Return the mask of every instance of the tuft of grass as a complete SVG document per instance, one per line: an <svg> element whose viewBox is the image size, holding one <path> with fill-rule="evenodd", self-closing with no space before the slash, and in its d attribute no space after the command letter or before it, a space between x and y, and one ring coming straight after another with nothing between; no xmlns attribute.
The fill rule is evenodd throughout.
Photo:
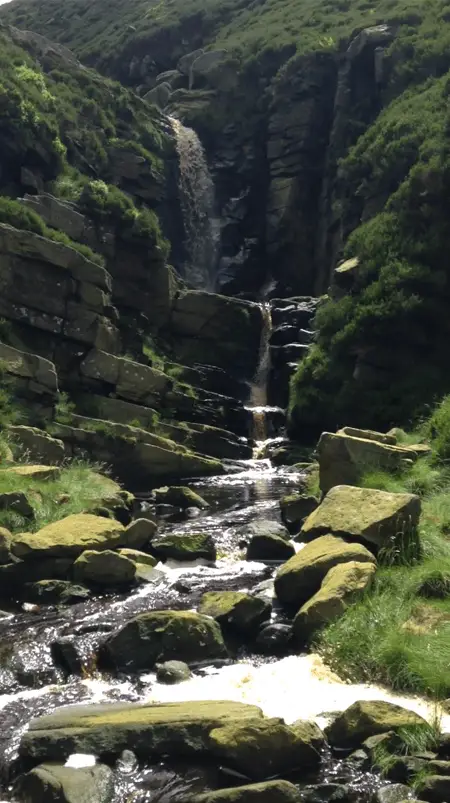
<svg viewBox="0 0 450 803"><path fill-rule="evenodd" d="M23 531L36 531L46 525L72 514L85 513L115 502L120 506L120 486L100 471L103 467L81 461L74 461L62 468L60 476L56 479L44 481L0 471L0 493L12 491L21 491L25 493L34 511L34 521L25 519L15 512L6 510L0 512L0 524L14 532Z"/></svg>

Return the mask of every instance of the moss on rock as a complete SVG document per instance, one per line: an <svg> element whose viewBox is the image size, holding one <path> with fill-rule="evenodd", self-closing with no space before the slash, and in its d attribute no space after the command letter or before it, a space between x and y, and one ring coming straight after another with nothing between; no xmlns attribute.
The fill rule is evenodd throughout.
<svg viewBox="0 0 450 803"><path fill-rule="evenodd" d="M137 615L104 642L102 653L105 660L120 670L131 671L150 669L158 662L175 659L191 662L226 656L227 653L219 625L209 617L196 613L181 611L157 611Z"/></svg>
<svg viewBox="0 0 450 803"><path fill-rule="evenodd" d="M375 559L371 552L362 545L355 543L348 543L334 535L325 535L306 545L306 546L278 570L275 580L275 591L279 600L284 604L298 607L306 603L311 596L319 591L321 583L331 568L339 564L355 561L366 563L375 564Z"/></svg>
<svg viewBox="0 0 450 803"><path fill-rule="evenodd" d="M200 613L213 618L223 627L243 633L249 633L257 631L262 623L270 618L271 610L270 603L259 597L252 596L244 592L224 591L208 592L203 595L199 608Z"/></svg>
<svg viewBox="0 0 450 803"><path fill-rule="evenodd" d="M154 490L152 495L156 504L162 504L171 505L185 509L191 507L196 507L202 509L209 507L208 503L198 494L191 489L185 486L166 486Z"/></svg>
<svg viewBox="0 0 450 803"><path fill-rule="evenodd" d="M429 727L428 723L416 713L391 703L383 701L370 701L366 700L355 702L334 720L325 730L326 737L332 746L349 748L361 745L367 738L392 731L397 732L401 729L415 727L423 728L425 732Z"/></svg>
<svg viewBox="0 0 450 803"><path fill-rule="evenodd" d="M31 560L36 558L57 557L76 557L86 550L100 550L118 546L123 538L124 528L120 523L114 520L89 514L80 513L66 517L43 528L36 533L22 533L14 536L11 547L13 555L24 560Z"/></svg>
<svg viewBox="0 0 450 803"><path fill-rule="evenodd" d="M182 561L188 561L198 559L204 559L210 561L215 561L216 557L216 550L214 542L209 533L176 533L164 534L154 537L151 544L152 550L157 557L164 559L172 559Z"/></svg>
<svg viewBox="0 0 450 803"><path fill-rule="evenodd" d="M136 573L136 565L132 560L125 556L110 550L97 551L93 550L86 550L76 560L73 567L73 574L75 581L92 585L107 586L126 585L132 582Z"/></svg>
<svg viewBox="0 0 450 803"><path fill-rule="evenodd" d="M227 789L223 789L216 791L211 791L204 794L193 797L190 803L299 803L302 799L298 790L292 783L282 780L275 780Z"/></svg>

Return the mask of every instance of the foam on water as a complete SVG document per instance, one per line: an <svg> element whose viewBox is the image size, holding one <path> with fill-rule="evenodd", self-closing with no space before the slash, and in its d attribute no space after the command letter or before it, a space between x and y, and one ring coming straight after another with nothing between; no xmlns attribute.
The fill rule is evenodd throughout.
<svg viewBox="0 0 450 803"><path fill-rule="evenodd" d="M394 703L414 711L433 723L439 715L444 732L450 732L450 717L437 710L435 704L418 697L395 694L379 686L367 684L352 684L342 681L323 661L318 654L292 656L258 667L246 661L217 669L212 666L205 675L195 677L175 686L168 686L157 683L153 684L149 702L165 702L191 700L226 699L258 705L267 716L283 718L288 724L300 719L315 720L322 728L328 723L330 715L342 711L358 700L382 700ZM152 676L146 676L149 682Z"/></svg>

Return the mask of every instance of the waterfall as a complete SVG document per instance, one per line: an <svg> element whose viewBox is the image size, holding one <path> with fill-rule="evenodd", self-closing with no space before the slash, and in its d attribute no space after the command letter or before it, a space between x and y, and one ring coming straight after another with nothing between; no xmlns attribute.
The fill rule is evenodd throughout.
<svg viewBox="0 0 450 803"><path fill-rule="evenodd" d="M213 290L218 251L219 231L219 222L214 216L214 185L210 174L202 145L195 131L182 125L176 118L169 117L175 135L177 152L179 157L181 203L186 237L185 244L188 257L185 267L185 277L189 284L198 289Z"/></svg>
<svg viewBox="0 0 450 803"><path fill-rule="evenodd" d="M272 329L272 321L270 304L264 302L261 306L262 320L263 318L259 354L259 358L258 367L252 382L248 408L252 414L253 422L252 433L252 437L255 444L254 453L255 458L259 456L262 444L267 440L267 422L266 418L267 404L267 390L270 368L270 340Z"/></svg>

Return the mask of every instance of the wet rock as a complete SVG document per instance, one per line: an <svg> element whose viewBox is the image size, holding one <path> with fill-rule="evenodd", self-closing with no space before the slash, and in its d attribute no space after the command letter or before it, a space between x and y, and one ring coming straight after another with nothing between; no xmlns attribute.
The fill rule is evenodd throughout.
<svg viewBox="0 0 450 803"><path fill-rule="evenodd" d="M254 535L251 539L246 551L246 559L250 561L266 560L285 561L295 555L295 549L292 544L288 543L285 539L275 535L268 534L266 535Z"/></svg>
<svg viewBox="0 0 450 803"><path fill-rule="evenodd" d="M14 795L20 803L90 803L108 803L112 798L114 789L113 774L111 769L105 765L100 764L90 767L75 769L61 765L51 763L40 765L18 779L14 786Z"/></svg>
<svg viewBox="0 0 450 803"><path fill-rule="evenodd" d="M288 528L289 532L294 533L298 531L305 518L317 508L319 502L315 497L301 494L293 494L285 496L280 500L281 516L284 525Z"/></svg>
<svg viewBox="0 0 450 803"><path fill-rule="evenodd" d="M91 550L87 550L78 557L73 566L73 574L75 581L92 585L110 586L127 585L133 581L136 573L136 566L134 562L126 557L110 550L99 551Z"/></svg>
<svg viewBox="0 0 450 803"><path fill-rule="evenodd" d="M15 646L13 655L8 663L8 667L15 675L21 685L33 688L39 688L56 680L56 676L51 657L50 651L47 647L43 649L42 644L38 643L24 642L26 643Z"/></svg>
<svg viewBox="0 0 450 803"><path fill-rule="evenodd" d="M139 757L147 759L150 753L191 757L198 754L199 748L209 752L209 732L224 723L235 723L247 719L254 721L263 715L257 707L229 701L195 701L154 705L126 704L96 704L72 706L32 720L28 730L22 737L19 750L21 756L36 761L65 759L70 753L79 752L119 756L124 749L131 750Z"/></svg>
<svg viewBox="0 0 450 803"><path fill-rule="evenodd" d="M122 545L124 528L118 521L88 514L75 514L48 525L35 533L22 533L14 535L10 550L16 557L28 560L43 559L49 557L76 557L86 550L110 549L117 546Z"/></svg>
<svg viewBox="0 0 450 803"><path fill-rule="evenodd" d="M202 596L199 608L199 613L212 617L223 627L245 634L256 632L264 621L270 619L271 611L271 604L262 599L243 592L221 591L217 592L208 592Z"/></svg>
<svg viewBox="0 0 450 803"><path fill-rule="evenodd" d="M338 747L359 747L368 737L385 733L389 731L397 732L400 728L415 726L428 729L428 725L424 719L414 712L385 701L358 701L353 704L335 719L333 723L324 730L330 745Z"/></svg>
<svg viewBox="0 0 450 803"><path fill-rule="evenodd" d="M330 533L352 540L365 543L377 551L383 547L395 548L396 544L404 549L408 547L415 548L417 539L417 527L421 510L420 497L406 493L391 493L377 490L341 485L331 489L320 505L306 520L301 529L300 538L309 541L326 533Z"/></svg>
<svg viewBox="0 0 450 803"><path fill-rule="evenodd" d="M397 784L391 784L377 790L375 797L375 803L400 803L408 798L411 790L408 786L399 783Z"/></svg>
<svg viewBox="0 0 450 803"><path fill-rule="evenodd" d="M417 453L408 447L394 446L376 441L371 438L354 437L346 434L335 434L326 432L321 435L317 448L320 471L320 488L325 493L335 486L342 485L357 485L363 471L368 471L371 467L375 470L398 471L402 466L402 460L417 460Z"/></svg>
<svg viewBox="0 0 450 803"><path fill-rule="evenodd" d="M388 780L402 784L406 784L414 780L415 776L428 768L428 762L424 759L419 758L415 756L406 756L401 755L397 756L393 756L390 762L387 770L385 776Z"/></svg>
<svg viewBox="0 0 450 803"><path fill-rule="evenodd" d="M191 803L300 803L302 799L298 790L292 783L282 780L275 780L228 789L224 789L217 791L213 791L191 798Z"/></svg>
<svg viewBox="0 0 450 803"><path fill-rule="evenodd" d="M268 519L261 519L242 526L239 530L239 535L248 538L271 535L281 538L287 541L290 537L289 533L285 526L276 521Z"/></svg>
<svg viewBox="0 0 450 803"><path fill-rule="evenodd" d="M70 637L66 638L60 638L51 644L51 653L55 665L69 675L81 675L83 668L83 661L76 644Z"/></svg>
<svg viewBox="0 0 450 803"><path fill-rule="evenodd" d="M309 786L304 789L302 797L303 803L350 803L352 796L350 789L343 784L333 783L326 783Z"/></svg>
<svg viewBox="0 0 450 803"><path fill-rule="evenodd" d="M258 650L266 654L275 654L283 652L287 649L292 639L292 626L288 625L275 623L268 625L261 630L256 639L255 644Z"/></svg>
<svg viewBox="0 0 450 803"><path fill-rule="evenodd" d="M371 552L362 545L354 543L348 543L337 537L331 535L327 535L319 538L307 545L279 569L275 579L275 590L278 598L283 604L300 606L305 604L311 596L319 591L322 582L330 569L337 565L354 561L375 564L375 559Z"/></svg>
<svg viewBox="0 0 450 803"><path fill-rule="evenodd" d="M126 548L135 549L141 549L147 546L151 541L157 529L157 523L150 518L144 517L146 518L138 518L125 528L121 545Z"/></svg>
<svg viewBox="0 0 450 803"><path fill-rule="evenodd" d="M204 509L210 506L201 496L191 489L185 486L166 486L153 490L152 496L156 504L165 504L185 509L190 507Z"/></svg>
<svg viewBox="0 0 450 803"><path fill-rule="evenodd" d="M156 664L156 672L157 680L161 683L169 684L171 685L188 680L191 676L191 672L188 665L181 661L171 660L173 661L167 661L162 664Z"/></svg>
<svg viewBox="0 0 450 803"><path fill-rule="evenodd" d="M47 465L59 464L64 460L65 454L65 449L63 441L54 438L42 430L33 427L25 426L11 426L8 430L14 441L18 445L21 455L34 462L41 462Z"/></svg>
<svg viewBox="0 0 450 803"><path fill-rule="evenodd" d="M118 669L125 671L134 671L150 669L158 662L175 659L190 662L226 656L226 650L219 625L209 617L195 613L180 611L157 611L137 615L109 638L103 645L103 657Z"/></svg>
<svg viewBox="0 0 450 803"><path fill-rule="evenodd" d="M370 767L370 762L368 754L365 750L361 749L353 751L350 756L348 756L347 760L351 765L351 766L360 770L363 770Z"/></svg>
<svg viewBox="0 0 450 803"><path fill-rule="evenodd" d="M307 639L318 629L342 615L348 606L367 588L374 578L376 567L373 563L363 563L355 561L334 566L326 575L318 592L303 605L295 616L293 629L296 642L302 643Z"/></svg>
<svg viewBox="0 0 450 803"><path fill-rule="evenodd" d="M308 728L305 722L305 729L287 727L281 719L256 719L252 721L224 724L210 732L210 750L215 756L251 779L258 780L295 769L312 768L320 764L320 755L313 744L313 729Z"/></svg>
<svg viewBox="0 0 450 803"><path fill-rule="evenodd" d="M33 508L29 502L25 493L18 491L11 491L11 492L0 493L0 510L11 510L26 518L34 518L34 512Z"/></svg>
<svg viewBox="0 0 450 803"><path fill-rule="evenodd" d="M156 536L153 538L151 546L153 552L158 558L167 559L172 559L182 561L189 561L197 559L202 559L210 561L216 561L216 550L214 542L211 535L207 533L169 533Z"/></svg>
<svg viewBox="0 0 450 803"><path fill-rule="evenodd" d="M25 584L24 589L24 593L27 599L33 602L52 605L57 604L75 604L89 598L91 593L87 588L69 581L59 580L44 580L33 583Z"/></svg>
<svg viewBox="0 0 450 803"><path fill-rule="evenodd" d="M424 779L420 786L420 799L429 803L446 803L450 798L450 777L446 775L431 775Z"/></svg>

